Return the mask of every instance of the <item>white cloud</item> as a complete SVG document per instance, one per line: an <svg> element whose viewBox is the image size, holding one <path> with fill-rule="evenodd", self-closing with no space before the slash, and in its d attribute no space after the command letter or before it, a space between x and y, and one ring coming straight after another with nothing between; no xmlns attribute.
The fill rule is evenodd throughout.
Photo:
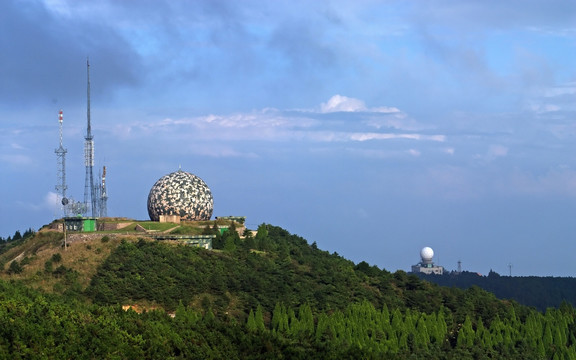
<svg viewBox="0 0 576 360"><path fill-rule="evenodd" d="M48 192L44 197L44 198L39 201L34 203L18 201L18 205L22 208L31 211L43 211L48 210L52 213L57 214L60 210L60 204L58 194L52 192Z"/></svg>
<svg viewBox="0 0 576 360"><path fill-rule="evenodd" d="M561 107L557 105L551 104L534 104L530 106L531 110L535 112L540 114L549 112L553 112L561 110Z"/></svg>
<svg viewBox="0 0 576 360"><path fill-rule="evenodd" d="M210 114L210 115L177 119L167 118L153 122L137 122L130 124L115 125L114 134L120 138L139 137L143 135L158 137L162 133L162 137L169 136L173 139L180 138L207 140L211 139L226 140L238 140L289 141L293 139L323 142L358 141L404 139L409 140L442 142L446 141L446 136L438 134L423 134L416 132L405 132L417 128L412 121L410 126L402 126L399 119L394 117L378 122L374 118L354 123L353 128L363 127L367 130L375 128L381 128L386 123L391 127L405 131L399 133L387 132L363 131L353 131L351 126L338 131L327 131L322 128L331 127L330 120L317 120L310 112L296 111L284 112L274 109L265 109L260 111L222 115ZM394 113L402 117L403 113ZM349 109L355 108L360 109L351 105Z"/></svg>
<svg viewBox="0 0 576 360"><path fill-rule="evenodd" d="M500 145L491 145L489 149L489 156L494 158L497 157L502 157L507 155L508 153L508 148L504 146Z"/></svg>
<svg viewBox="0 0 576 360"><path fill-rule="evenodd" d="M417 150L411 149L407 151L402 150L384 149L374 149L358 148L350 147L346 148L346 152L360 158L385 159L391 159L406 158L407 155L412 156L417 156L421 153Z"/></svg>
<svg viewBox="0 0 576 360"><path fill-rule="evenodd" d="M348 136L350 140L358 141L377 140L401 139L422 140L444 142L447 138L443 135L426 135L414 133L406 133L402 134L390 133L352 133Z"/></svg>
<svg viewBox="0 0 576 360"><path fill-rule="evenodd" d="M573 100L576 93L576 83L572 82L566 83L537 90L533 92L532 96L528 99L526 108L530 111L535 113L538 115L544 115L547 113L563 111L575 111L576 107Z"/></svg>
<svg viewBox="0 0 576 360"><path fill-rule="evenodd" d="M13 143L10 145L12 149L19 150L23 150L26 148L21 145L16 143Z"/></svg>
<svg viewBox="0 0 576 360"><path fill-rule="evenodd" d="M489 146L485 153L478 154L474 157L482 163L486 164L498 158L507 156L509 151L508 147L501 145L494 145L494 144Z"/></svg>
<svg viewBox="0 0 576 360"><path fill-rule="evenodd" d="M555 97L563 95L575 95L576 93L576 83L572 82L573 83L567 83L559 86L548 88L543 91L543 96L546 97Z"/></svg>
<svg viewBox="0 0 576 360"><path fill-rule="evenodd" d="M331 97L326 103L322 103L320 107L322 113L343 112L361 112L368 111L366 112L387 113L400 113L400 109L393 107L385 107L367 108L364 101L357 99L344 96L338 94Z"/></svg>
<svg viewBox="0 0 576 360"><path fill-rule="evenodd" d="M291 137L301 139L305 139L318 142L345 142L350 141L359 142L383 140L394 140L401 139L421 141L445 142L445 135L426 135L414 133L385 133L363 132L346 132L324 131L308 131L306 132L292 133Z"/></svg>
<svg viewBox="0 0 576 360"><path fill-rule="evenodd" d="M335 95L329 99L327 103L321 103L321 113L340 112L347 112L364 111L366 108L364 102L360 100L339 95Z"/></svg>
<svg viewBox="0 0 576 360"><path fill-rule="evenodd" d="M62 15L69 16L72 14L72 9L70 8L65 0L44 0L44 3L47 9L48 9Z"/></svg>
<svg viewBox="0 0 576 360"><path fill-rule="evenodd" d="M544 194L548 195L553 194L558 194L576 197L576 172L568 169L553 169L544 174L539 175L535 175L528 172L517 169L508 175L507 179L502 183L505 188L500 190L523 194Z"/></svg>
<svg viewBox="0 0 576 360"><path fill-rule="evenodd" d="M32 158L28 156L19 154L3 154L5 155L0 155L0 162L9 163L15 165L19 165L26 166L32 163Z"/></svg>
<svg viewBox="0 0 576 360"><path fill-rule="evenodd" d="M221 146L215 146L211 147L201 146L203 147L194 148L190 149L193 154L199 155L207 157L218 158L258 158L259 156L254 152L244 152L236 150L228 146L227 147Z"/></svg>
<svg viewBox="0 0 576 360"><path fill-rule="evenodd" d="M44 200L44 201L39 207L40 209L45 208L55 211L61 210L60 209L60 200L59 195L53 192L49 192L45 195Z"/></svg>

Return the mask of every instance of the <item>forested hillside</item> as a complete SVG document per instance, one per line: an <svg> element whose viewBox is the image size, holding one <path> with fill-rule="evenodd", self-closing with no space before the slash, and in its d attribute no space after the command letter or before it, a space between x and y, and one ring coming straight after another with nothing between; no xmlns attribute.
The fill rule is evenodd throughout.
<svg viewBox="0 0 576 360"><path fill-rule="evenodd" d="M576 307L576 278L560 277L542 277L528 276L524 277L502 276L492 271L486 276L481 276L475 273L465 272L458 274L430 275L419 275L420 278L437 284L442 286L455 287L466 289L472 286L477 286L487 291L494 293L498 298L515 300L522 304L536 307L538 310L543 311L550 307L559 307L563 302L567 302Z"/></svg>
<svg viewBox="0 0 576 360"><path fill-rule="evenodd" d="M437 286L401 271L392 274L363 262L355 264L337 255L318 249L316 245L275 226L261 225L255 237L240 238L233 229L215 238L215 251L147 239L118 238L106 235L100 239L73 243L68 250L58 250L58 237L30 236L13 252L28 257L19 274L8 275L11 266L5 266L4 274L18 281L0 281L0 358L34 358L163 359L178 358L211 359L413 359L576 359L576 312L569 304L542 313L512 301L503 301L476 286L465 290ZM91 261L86 254L83 263L68 258L75 248L88 248L99 256L110 251L93 273L83 270L82 265ZM43 283L56 276L53 291L33 290L29 285ZM26 269L40 260L50 264L64 264L34 272ZM82 274L92 274L86 283ZM123 310L123 305L140 311ZM41 252L50 250L50 258Z"/></svg>

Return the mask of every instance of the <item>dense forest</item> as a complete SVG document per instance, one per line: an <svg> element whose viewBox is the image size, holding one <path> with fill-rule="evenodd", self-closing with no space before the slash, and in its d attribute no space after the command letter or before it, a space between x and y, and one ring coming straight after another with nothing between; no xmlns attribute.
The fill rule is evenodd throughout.
<svg viewBox="0 0 576 360"><path fill-rule="evenodd" d="M356 264L334 253L322 251L302 238L278 227L262 224L255 237L248 233L242 239L234 229L222 234L208 227L204 232L216 234L213 251L143 238L122 240L98 267L87 286L83 286L79 271L65 261L70 252L58 251L46 260L44 269L35 273L32 280L9 274L12 265L5 264L4 271L13 280L0 280L0 358L29 359L93 358L102 359L172 359L181 358L204 359L421 359L576 359L576 310L568 303L542 312L514 301L502 300L476 286L465 289L439 286L400 271L392 273L363 262ZM59 281L52 292L34 289L27 284L44 277L56 277ZM99 244L112 242L106 234L98 241L71 244L98 250ZM35 260L31 254L29 260L18 263L23 271ZM38 235L29 235L23 243L36 241ZM43 236L44 240L58 242L60 238ZM29 247L41 252L41 245Z"/></svg>
<svg viewBox="0 0 576 360"><path fill-rule="evenodd" d="M465 289L472 286L476 286L493 293L499 298L504 299L512 299L517 301L522 304L536 307L538 310L543 311L550 307L558 307L564 302L569 302L572 306L576 306L576 278L566 277L544 277L528 276L524 277L502 276L495 272L491 271L488 276L481 276L473 272L450 273L442 275L431 275L419 274L420 278L437 284L442 286L457 287Z"/></svg>

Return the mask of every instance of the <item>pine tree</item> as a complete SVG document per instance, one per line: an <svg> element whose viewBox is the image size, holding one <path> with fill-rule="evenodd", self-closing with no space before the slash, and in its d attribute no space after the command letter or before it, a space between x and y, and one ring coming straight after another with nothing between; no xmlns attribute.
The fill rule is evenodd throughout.
<svg viewBox="0 0 576 360"><path fill-rule="evenodd" d="M331 333L329 324L330 320L328 316L324 313L320 313L318 316L315 334L315 339L316 343L320 343L331 340L334 334Z"/></svg>
<svg viewBox="0 0 576 360"><path fill-rule="evenodd" d="M422 314L419 318L416 325L415 340L415 348L420 349L428 350L428 345L430 341L430 337L428 331L425 320L426 314Z"/></svg>
<svg viewBox="0 0 576 360"><path fill-rule="evenodd" d="M483 348L487 347L491 348L491 345L487 330L485 328L482 320L480 317L477 319L476 326L476 330L475 334L474 345L477 347Z"/></svg>
<svg viewBox="0 0 576 360"><path fill-rule="evenodd" d="M234 252L236 250L236 246L234 240L235 239L231 236L225 236L224 245L224 251L230 252Z"/></svg>
<svg viewBox="0 0 576 360"><path fill-rule="evenodd" d="M299 320L301 327L302 335L307 336L305 337L311 336L314 332L314 319L310 305L307 303L300 306L299 311Z"/></svg>
<svg viewBox="0 0 576 360"><path fill-rule="evenodd" d="M473 347L475 335L472 325L472 322L469 315L467 315L465 320L458 332L457 343L457 347L470 349Z"/></svg>
<svg viewBox="0 0 576 360"><path fill-rule="evenodd" d="M256 332L258 329L256 322L255 317L253 310L250 310L246 325L247 330L251 332Z"/></svg>
<svg viewBox="0 0 576 360"><path fill-rule="evenodd" d="M440 308L442 309L437 313L436 322L436 329L435 336L439 344L443 344L444 340L445 340L448 333L448 328L444 313L444 308Z"/></svg>
<svg viewBox="0 0 576 360"><path fill-rule="evenodd" d="M272 330L279 333L284 333L288 331L289 327L289 323L287 311L285 306L281 303L277 303L274 310L272 315L271 326Z"/></svg>
<svg viewBox="0 0 576 360"><path fill-rule="evenodd" d="M264 322L263 309L261 305L258 305L256 312L254 315L254 318L256 329L260 331L264 331L266 330Z"/></svg>

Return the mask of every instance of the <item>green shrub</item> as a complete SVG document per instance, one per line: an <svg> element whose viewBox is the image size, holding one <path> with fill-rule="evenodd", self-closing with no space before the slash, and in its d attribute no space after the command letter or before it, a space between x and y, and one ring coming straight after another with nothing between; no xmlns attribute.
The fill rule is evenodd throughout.
<svg viewBox="0 0 576 360"><path fill-rule="evenodd" d="M44 269L46 273L52 273L53 271L53 261L51 260L47 260L44 265Z"/></svg>
<svg viewBox="0 0 576 360"><path fill-rule="evenodd" d="M15 260L13 261L12 261L7 272L9 274L19 274L23 272L23 268L20 263L16 260Z"/></svg>

